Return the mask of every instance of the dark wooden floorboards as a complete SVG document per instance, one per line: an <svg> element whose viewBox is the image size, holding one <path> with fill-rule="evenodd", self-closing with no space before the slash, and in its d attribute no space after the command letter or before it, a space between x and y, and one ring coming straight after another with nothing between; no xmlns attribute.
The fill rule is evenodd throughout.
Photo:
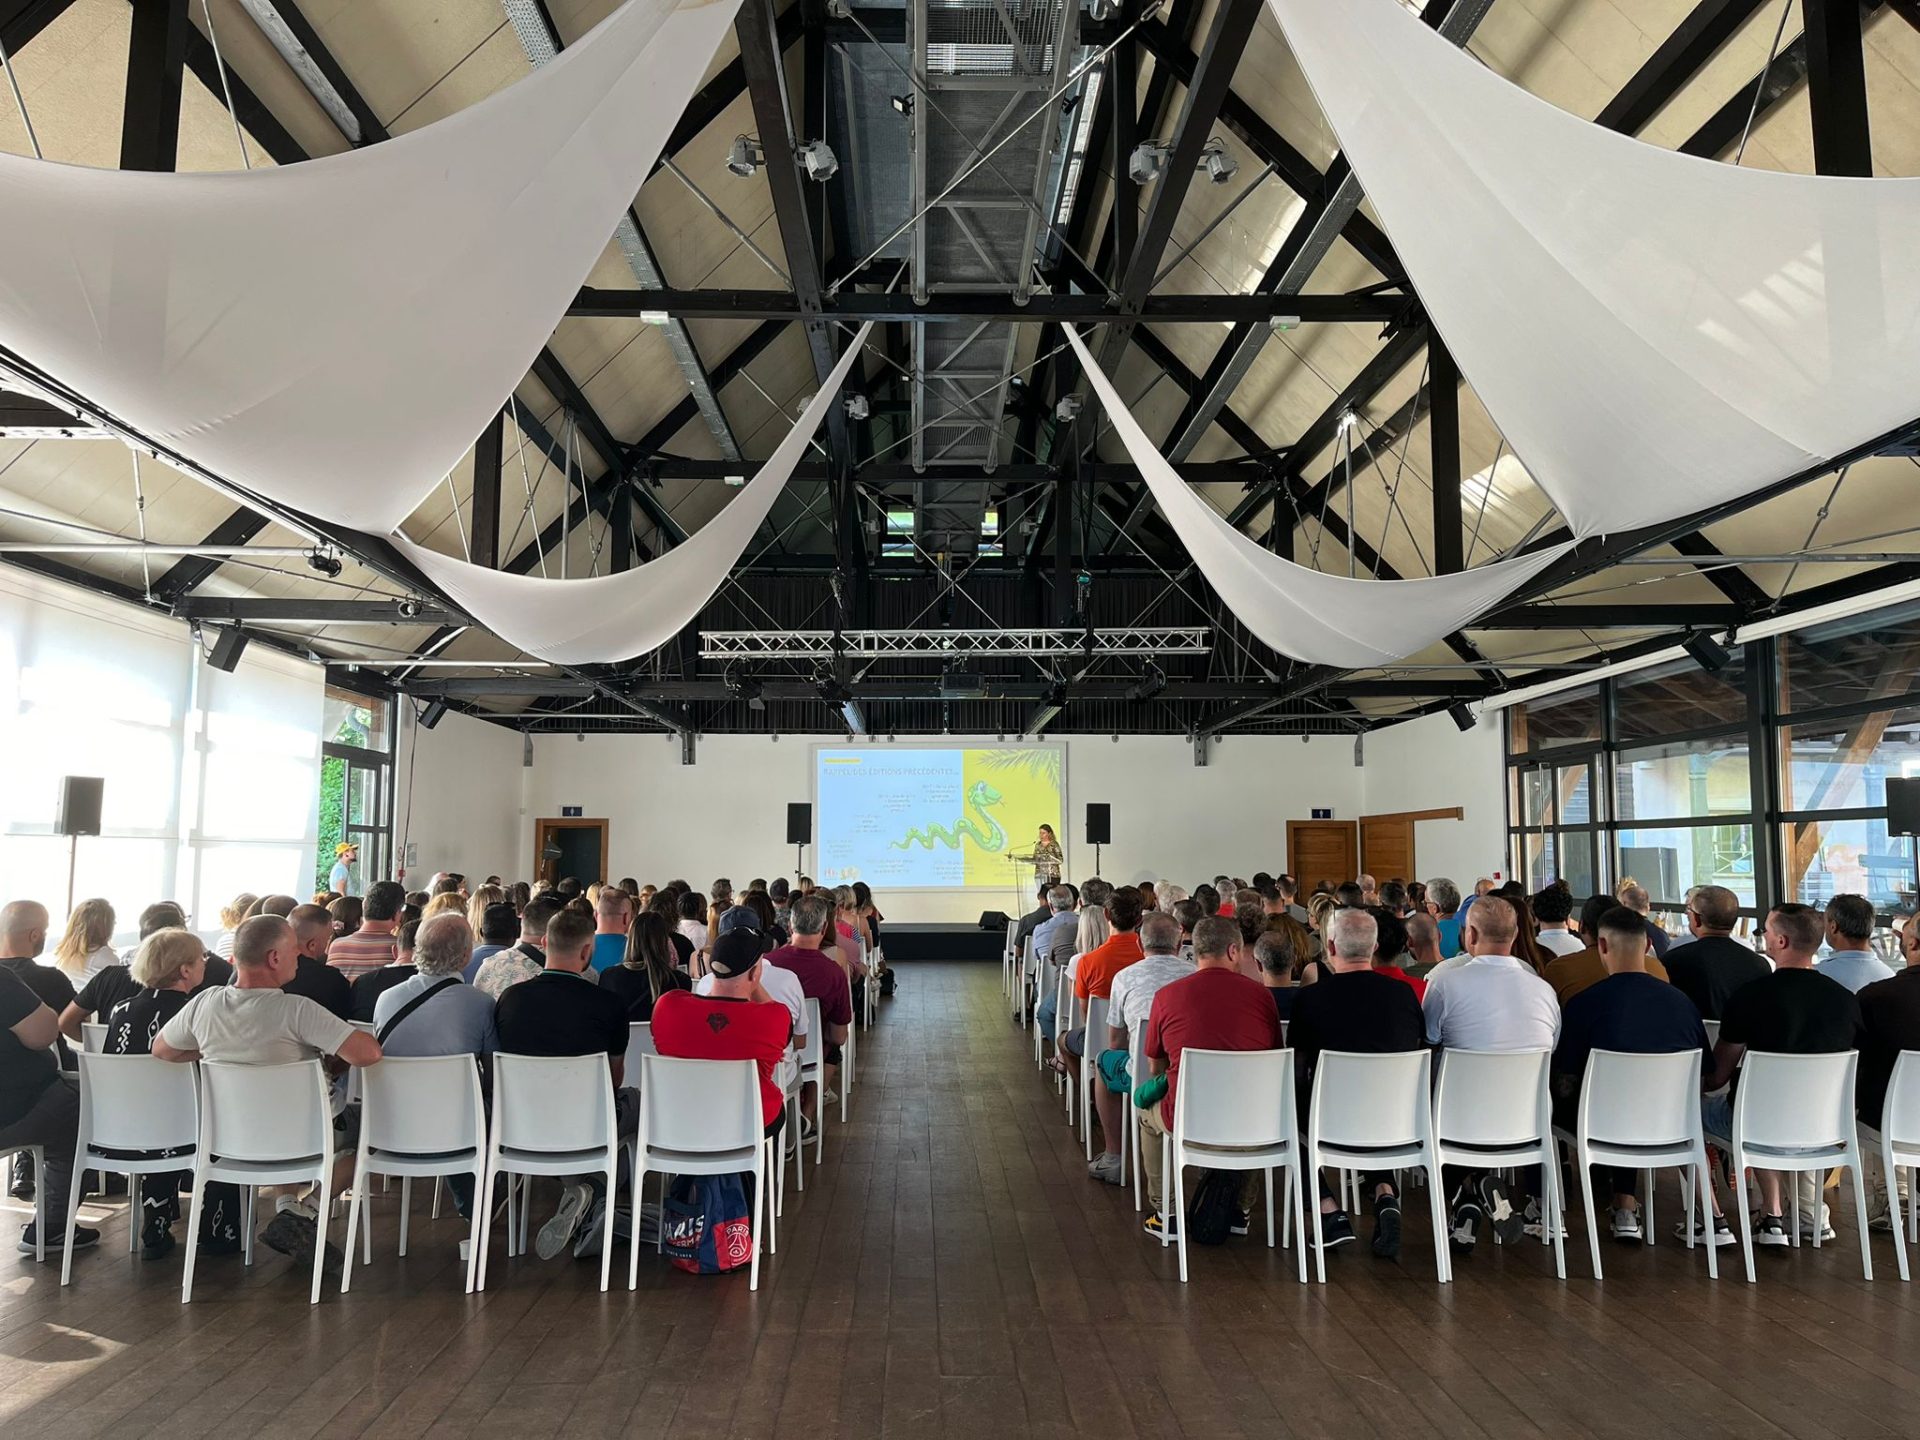
<svg viewBox="0 0 1920 1440"><path fill-rule="evenodd" d="M1191 1254L1192 1283L1180 1286L1173 1258L1140 1233L1129 1192L1092 1183L1055 1091L1033 1070L1029 1040L1008 1021L992 965L907 966L875 1029L861 1037L849 1127L828 1121L826 1168L788 1202L779 1255L766 1261L757 1295L739 1278L688 1277L644 1256L640 1291L599 1293L593 1264L495 1258L487 1294L461 1295L457 1220L427 1220L427 1186L417 1187L409 1257L393 1256L398 1190L376 1199L375 1264L310 1309L303 1279L268 1251L249 1273L235 1260L203 1261L192 1305L178 1304L179 1258L147 1265L126 1255L123 1202L90 1207L106 1234L64 1292L51 1265L0 1255L0 1436L332 1436L915 1437L1063 1437L1479 1436L1910 1436L1920 1432L1920 1300L1897 1280L1890 1239L1875 1237L1876 1282L1862 1283L1848 1216L1830 1247L1761 1254L1759 1286L1740 1280L1737 1251L1723 1251L1719 1283L1670 1234L1681 1208L1671 1180L1661 1187L1657 1247L1605 1249L1606 1281L1590 1280L1580 1225L1568 1238L1569 1282L1556 1281L1544 1247L1481 1248L1437 1286L1422 1205L1410 1203L1403 1263L1376 1262L1362 1242L1331 1258L1326 1288L1298 1285L1291 1251L1268 1251L1257 1234Z"/></svg>

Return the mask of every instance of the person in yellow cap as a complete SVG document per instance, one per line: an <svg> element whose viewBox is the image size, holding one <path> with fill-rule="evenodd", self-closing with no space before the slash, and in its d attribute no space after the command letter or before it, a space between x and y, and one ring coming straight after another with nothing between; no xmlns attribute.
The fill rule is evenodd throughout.
<svg viewBox="0 0 1920 1440"><path fill-rule="evenodd" d="M336 858L329 875L329 889L336 894L345 895L353 893L353 880L351 867L358 861L358 847L350 842L336 845Z"/></svg>

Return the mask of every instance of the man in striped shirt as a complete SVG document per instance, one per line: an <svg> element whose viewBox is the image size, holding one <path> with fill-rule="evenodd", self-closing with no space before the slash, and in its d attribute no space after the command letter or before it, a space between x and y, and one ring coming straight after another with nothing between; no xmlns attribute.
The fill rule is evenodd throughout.
<svg viewBox="0 0 1920 1440"><path fill-rule="evenodd" d="M362 926L354 933L335 937L327 949L327 965L341 971L349 981L393 963L397 953L396 931L405 902L405 888L395 881L380 881L371 886L364 897Z"/></svg>

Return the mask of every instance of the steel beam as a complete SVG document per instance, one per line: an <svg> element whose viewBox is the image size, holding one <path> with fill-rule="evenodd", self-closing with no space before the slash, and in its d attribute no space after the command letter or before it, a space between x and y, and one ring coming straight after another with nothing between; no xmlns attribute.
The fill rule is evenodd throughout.
<svg viewBox="0 0 1920 1440"><path fill-rule="evenodd" d="M187 35L191 28L186 0L132 0L133 15L125 87L120 154L120 169L167 172L175 169Z"/></svg>
<svg viewBox="0 0 1920 1440"><path fill-rule="evenodd" d="M1765 0L1701 0L1595 118L1595 124L1627 134L1637 134L1670 101L1739 30L1744 23L1765 4Z"/></svg>
<svg viewBox="0 0 1920 1440"><path fill-rule="evenodd" d="M218 570L224 561L216 557L196 556L178 561L155 581L152 588L155 598L170 604L189 594ZM266 516L253 509L244 507L235 510L209 532L203 543L209 547L244 546L254 539L270 522Z"/></svg>
<svg viewBox="0 0 1920 1440"><path fill-rule="evenodd" d="M1131 315L1103 293L1033 294L1025 304L1014 301L1008 293L939 291L922 304L903 293L859 292L843 288L836 296L821 298L817 314L837 321L897 323L1066 322L1081 325L1129 325L1136 322L1213 324L1266 322L1277 315L1302 323L1389 324L1406 319L1416 307L1412 297L1392 293L1324 294L1295 296L1196 294L1146 296ZM739 290L610 289L587 287L580 291L567 312L572 317L623 318L663 315L684 319L801 321L811 313L797 296L787 291Z"/></svg>
<svg viewBox="0 0 1920 1440"><path fill-rule="evenodd" d="M18 55L23 48L48 25L70 7L76 0L0 0L0 43L10 58Z"/></svg>
<svg viewBox="0 0 1920 1440"><path fill-rule="evenodd" d="M1472 620L1467 628L1474 630L1672 629L1720 629L1739 624L1748 613L1739 605L1636 603L1612 604L1571 600L1564 603L1541 603L1509 606Z"/></svg>
<svg viewBox="0 0 1920 1440"><path fill-rule="evenodd" d="M497 410L476 441L474 452L468 556L471 562L489 569L497 569L499 565L502 478L505 413Z"/></svg>
<svg viewBox="0 0 1920 1440"><path fill-rule="evenodd" d="M1428 369L1430 464L1432 486L1433 570L1436 575L1455 573L1465 568L1461 445L1459 407L1460 372L1449 350L1437 334L1429 334ZM1490 474L1486 483L1490 487L1496 478Z"/></svg>
<svg viewBox="0 0 1920 1440"><path fill-rule="evenodd" d="M356 147L386 140L390 135L293 0L238 0L241 5L282 58L326 112L348 142Z"/></svg>
<svg viewBox="0 0 1920 1440"><path fill-rule="evenodd" d="M192 596L173 603L172 611L178 618L205 621L268 624L278 623L321 624L446 624L464 620L457 612L434 603L409 600L334 600Z"/></svg>
<svg viewBox="0 0 1920 1440"><path fill-rule="evenodd" d="M1816 173L1871 178L1873 167L1860 0L1803 0L1810 111Z"/></svg>

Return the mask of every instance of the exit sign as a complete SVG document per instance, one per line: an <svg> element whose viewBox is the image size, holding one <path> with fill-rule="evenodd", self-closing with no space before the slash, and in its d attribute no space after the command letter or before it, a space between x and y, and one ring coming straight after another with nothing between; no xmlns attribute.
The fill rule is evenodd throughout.
<svg viewBox="0 0 1920 1440"><path fill-rule="evenodd" d="M583 806L561 806L562 818L578 818L583 816Z"/></svg>
<svg viewBox="0 0 1920 1440"><path fill-rule="evenodd" d="M1334 818L1332 807L1316 807L1311 810L1311 818L1317 820L1330 820Z"/></svg>

